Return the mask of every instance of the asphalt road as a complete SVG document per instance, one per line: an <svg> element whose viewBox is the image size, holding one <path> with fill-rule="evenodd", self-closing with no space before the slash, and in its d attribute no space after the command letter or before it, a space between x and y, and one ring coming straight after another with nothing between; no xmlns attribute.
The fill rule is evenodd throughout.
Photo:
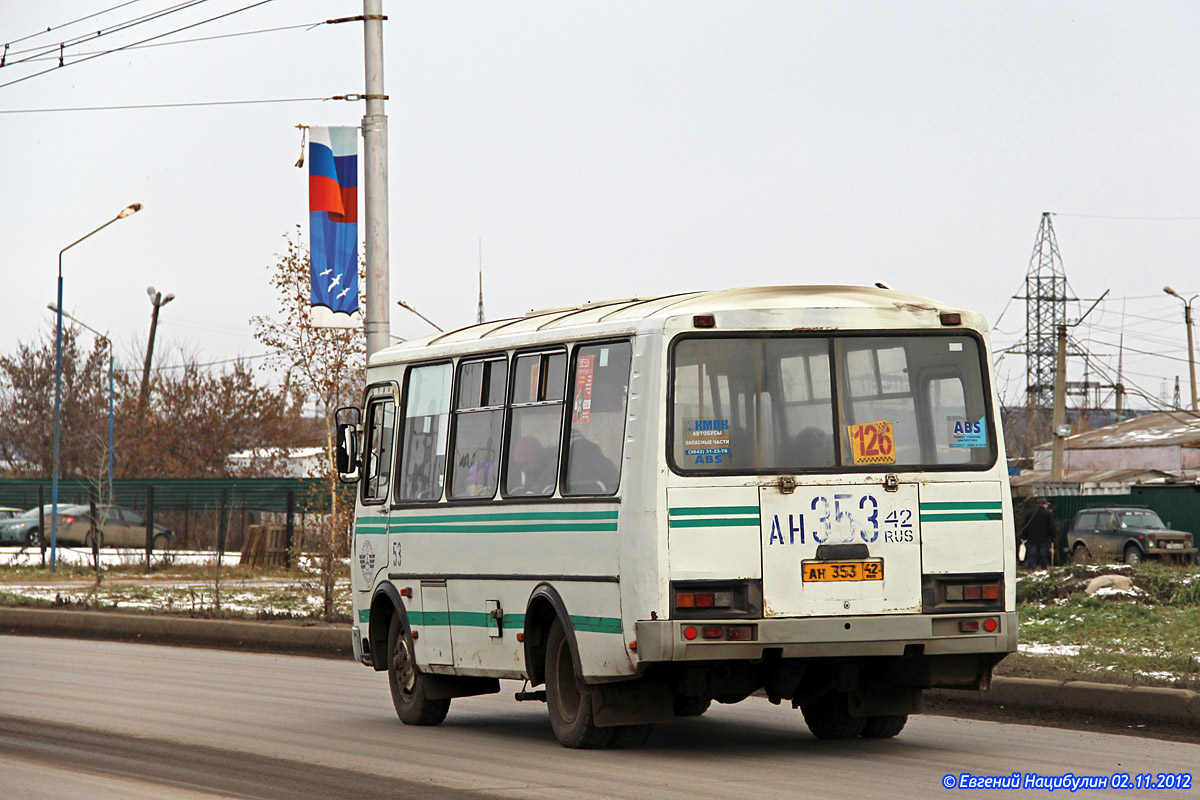
<svg viewBox="0 0 1200 800"><path fill-rule="evenodd" d="M650 797L655 798L878 798L981 795L942 788L945 775L1099 775L1199 771L1200 745L1105 734L934 716L915 717L898 739L886 741L820 742L809 736L799 712L755 698L734 706L717 706L704 717L660 727L648 746L640 750L568 751L553 741L543 704L513 702L518 684L505 682L500 696L456 700L445 724L433 729L402 727L392 712L385 676L348 661L78 640L0 636L0 798L321 798L428 798L494 796L530 798ZM1105 792L1100 795L1200 797L1200 785L1187 790ZM1002 791L1005 797L1048 797L1048 790Z"/></svg>

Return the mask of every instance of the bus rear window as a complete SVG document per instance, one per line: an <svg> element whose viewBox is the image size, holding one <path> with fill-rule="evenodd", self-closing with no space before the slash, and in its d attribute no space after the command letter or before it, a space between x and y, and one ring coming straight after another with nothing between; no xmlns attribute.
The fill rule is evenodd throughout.
<svg viewBox="0 0 1200 800"><path fill-rule="evenodd" d="M974 337L955 335L848 337L697 337L680 340L674 347L672 461L679 471L758 473L865 469L987 467L995 461L995 438L988 418L979 347Z"/></svg>

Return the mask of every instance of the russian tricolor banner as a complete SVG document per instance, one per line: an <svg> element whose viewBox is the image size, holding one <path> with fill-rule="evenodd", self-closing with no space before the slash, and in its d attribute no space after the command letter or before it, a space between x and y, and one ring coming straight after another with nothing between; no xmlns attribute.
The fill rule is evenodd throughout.
<svg viewBox="0 0 1200 800"><path fill-rule="evenodd" d="M310 324L315 327L360 327L358 274L357 175L357 149L358 127L309 127L310 272L311 294Z"/></svg>

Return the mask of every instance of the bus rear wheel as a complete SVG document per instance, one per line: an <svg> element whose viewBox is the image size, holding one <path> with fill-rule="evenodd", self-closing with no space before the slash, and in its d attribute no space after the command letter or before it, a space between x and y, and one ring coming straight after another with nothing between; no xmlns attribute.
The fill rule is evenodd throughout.
<svg viewBox="0 0 1200 800"><path fill-rule="evenodd" d="M708 698L679 696L674 698L673 703L673 709L676 717L694 717L701 716L709 710L712 701Z"/></svg>
<svg viewBox="0 0 1200 800"><path fill-rule="evenodd" d="M908 715L885 715L881 716L874 716L867 718L861 734L865 738L892 738L898 735L905 726L908 720Z"/></svg>
<svg viewBox="0 0 1200 800"><path fill-rule="evenodd" d="M389 626L388 645L388 678L394 706L399 719L406 725L431 726L439 724L447 717L451 699L432 699L427 696L427 676L416 667L412 637L401 621L400 613L395 613Z"/></svg>
<svg viewBox="0 0 1200 800"><path fill-rule="evenodd" d="M810 703L802 704L801 709L805 722L815 737L822 739L852 739L863 733L867 719L853 717L849 714L847 693L840 691L830 691Z"/></svg>
<svg viewBox="0 0 1200 800"><path fill-rule="evenodd" d="M550 628L547 644L545 667L545 679L549 717L556 738L563 746L576 749L598 749L607 746L613 738L613 729L595 726L593 711L593 691L577 676L571 642L560 620L555 619Z"/></svg>

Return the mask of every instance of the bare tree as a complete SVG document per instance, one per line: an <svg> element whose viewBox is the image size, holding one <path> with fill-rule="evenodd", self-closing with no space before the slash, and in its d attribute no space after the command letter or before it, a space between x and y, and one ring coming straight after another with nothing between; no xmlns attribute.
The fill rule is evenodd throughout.
<svg viewBox="0 0 1200 800"><path fill-rule="evenodd" d="M301 231L298 225L295 233L285 238L287 249L271 267L271 283L277 293L277 314L257 316L252 319L255 338L276 353L267 366L289 370L292 380L302 387L323 424L326 456L316 476L323 478L324 493L330 512L319 517L312 543L316 546L316 569L326 618L332 616L337 584L348 549L348 533L353 519L353 503L346 500L334 464L335 411L340 405L356 402L362 390L365 364L365 336L360 329L317 328L308 324L310 297L310 263L308 250L301 241ZM363 281L363 270L360 264L359 281Z"/></svg>
<svg viewBox="0 0 1200 800"><path fill-rule="evenodd" d="M16 472L49 477L53 468L55 361L54 334L50 331L31 344L19 343L16 354L0 357L0 458ZM76 328L71 326L63 329L60 458L60 474L65 477L86 477L105 459L107 440L107 408L108 398L107 363L108 349L99 341L88 352L82 350ZM117 391L126 387L123 381Z"/></svg>

